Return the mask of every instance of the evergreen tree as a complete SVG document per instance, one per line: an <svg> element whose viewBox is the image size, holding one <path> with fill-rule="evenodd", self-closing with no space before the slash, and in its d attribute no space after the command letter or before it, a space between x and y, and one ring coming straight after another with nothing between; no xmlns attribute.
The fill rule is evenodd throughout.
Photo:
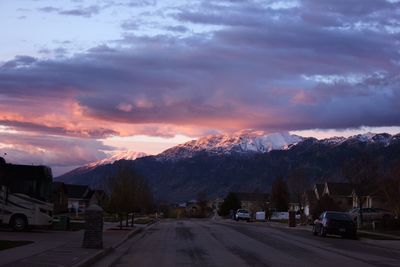
<svg viewBox="0 0 400 267"><path fill-rule="evenodd" d="M225 216L229 215L230 211L233 210L235 211L241 207L241 203L240 201L234 193L229 193L220 207L219 214L221 216Z"/></svg>
<svg viewBox="0 0 400 267"><path fill-rule="evenodd" d="M272 207L276 209L278 211L288 211L289 193L287 184L282 177L278 177L273 183L272 185L271 196L271 201Z"/></svg>

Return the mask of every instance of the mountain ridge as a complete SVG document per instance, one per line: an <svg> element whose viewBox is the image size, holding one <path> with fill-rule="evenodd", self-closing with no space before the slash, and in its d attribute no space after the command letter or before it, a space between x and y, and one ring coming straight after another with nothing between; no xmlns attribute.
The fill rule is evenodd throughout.
<svg viewBox="0 0 400 267"><path fill-rule="evenodd" d="M156 199L170 201L180 201L195 198L198 192L206 192L210 197L223 196L230 191L243 191L250 192L255 190L268 191L274 179L279 176L287 177L295 168L304 168L311 183L329 181L342 182L346 179L340 174L343 164L355 158L363 153L367 153L380 162L383 170L395 161L400 161L400 134L393 135L382 133L384 134L370 134L356 135L346 138L338 137L319 140L315 138L303 138L300 142L281 149L273 149L268 152L230 153L209 153L205 150L201 149L189 157L182 157L176 160L166 159L157 155L144 157L133 160L120 160L113 163L99 166L89 171L67 173L55 179L69 183L87 184L96 187L104 187L104 180L114 174L120 168L126 166L132 167L147 179L154 192Z"/></svg>

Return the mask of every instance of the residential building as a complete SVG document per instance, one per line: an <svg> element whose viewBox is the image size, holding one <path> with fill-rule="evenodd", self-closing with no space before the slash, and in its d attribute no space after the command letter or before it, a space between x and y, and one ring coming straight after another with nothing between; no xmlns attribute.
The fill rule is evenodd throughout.
<svg viewBox="0 0 400 267"><path fill-rule="evenodd" d="M108 197L104 190L91 190L91 192L87 195L88 201L89 206L93 204L95 204L103 208L105 207Z"/></svg>
<svg viewBox="0 0 400 267"><path fill-rule="evenodd" d="M381 189L378 188L371 191L364 191L357 193L354 189L352 193L353 204L353 208L359 207L359 200L361 200L362 206L364 208L387 208L387 205L384 193Z"/></svg>
<svg viewBox="0 0 400 267"><path fill-rule="evenodd" d="M319 200L321 198L324 191L325 184L323 183L316 183L313 187L313 191L317 200Z"/></svg>
<svg viewBox="0 0 400 267"><path fill-rule="evenodd" d="M90 198L92 195L92 190L88 187L90 186L85 185L65 184L66 189L68 198L68 210L76 212L84 212L85 210L88 206Z"/></svg>
<svg viewBox="0 0 400 267"><path fill-rule="evenodd" d="M270 201L269 198L269 194L255 192L251 193L243 192L235 192L236 197L240 200L241 204L241 207L250 211L254 213L258 211L267 210L269 206Z"/></svg>
<svg viewBox="0 0 400 267"><path fill-rule="evenodd" d="M347 211L353 208L353 186L349 183L336 183L326 182L324 188L322 195L322 196L326 195L330 197L334 202L337 206L339 210L346 211Z"/></svg>

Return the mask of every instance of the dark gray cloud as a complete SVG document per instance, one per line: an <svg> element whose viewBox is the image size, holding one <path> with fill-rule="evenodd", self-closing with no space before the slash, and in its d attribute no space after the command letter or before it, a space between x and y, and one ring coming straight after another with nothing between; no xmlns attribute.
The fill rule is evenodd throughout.
<svg viewBox="0 0 400 267"><path fill-rule="evenodd" d="M336 1L330 4L325 1L302 1L299 6L281 8L252 1L204 1L199 4L175 9L170 15L178 24L162 27L169 30L187 33L191 25L208 27L215 26L201 33L182 36L168 35L139 36L129 32L110 46L102 45L68 58L53 60L39 60L27 57L19 57L4 63L0 68L0 94L14 100L23 97L35 92L35 97L69 99L78 103L82 117L97 120L137 125L152 124L198 127L222 130L236 128L255 128L267 130L296 130L314 128L341 128L367 126L385 126L400 125L400 112L396 105L400 100L398 72L400 62L398 16L400 9L399 4L382 1L370 2L360 5L358 1ZM126 21L125 30L135 29L138 25L133 21Z"/></svg>

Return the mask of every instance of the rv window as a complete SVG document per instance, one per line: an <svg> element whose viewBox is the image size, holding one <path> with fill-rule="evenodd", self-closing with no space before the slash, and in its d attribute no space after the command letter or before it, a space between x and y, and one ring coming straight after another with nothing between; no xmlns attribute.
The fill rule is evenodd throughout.
<svg viewBox="0 0 400 267"><path fill-rule="evenodd" d="M38 199L44 201L48 200L50 196L50 188L47 188L48 183L42 182L41 181L28 179L24 180L21 179L19 180L11 183L9 187L10 192L13 193L19 193L24 194L30 197Z"/></svg>

